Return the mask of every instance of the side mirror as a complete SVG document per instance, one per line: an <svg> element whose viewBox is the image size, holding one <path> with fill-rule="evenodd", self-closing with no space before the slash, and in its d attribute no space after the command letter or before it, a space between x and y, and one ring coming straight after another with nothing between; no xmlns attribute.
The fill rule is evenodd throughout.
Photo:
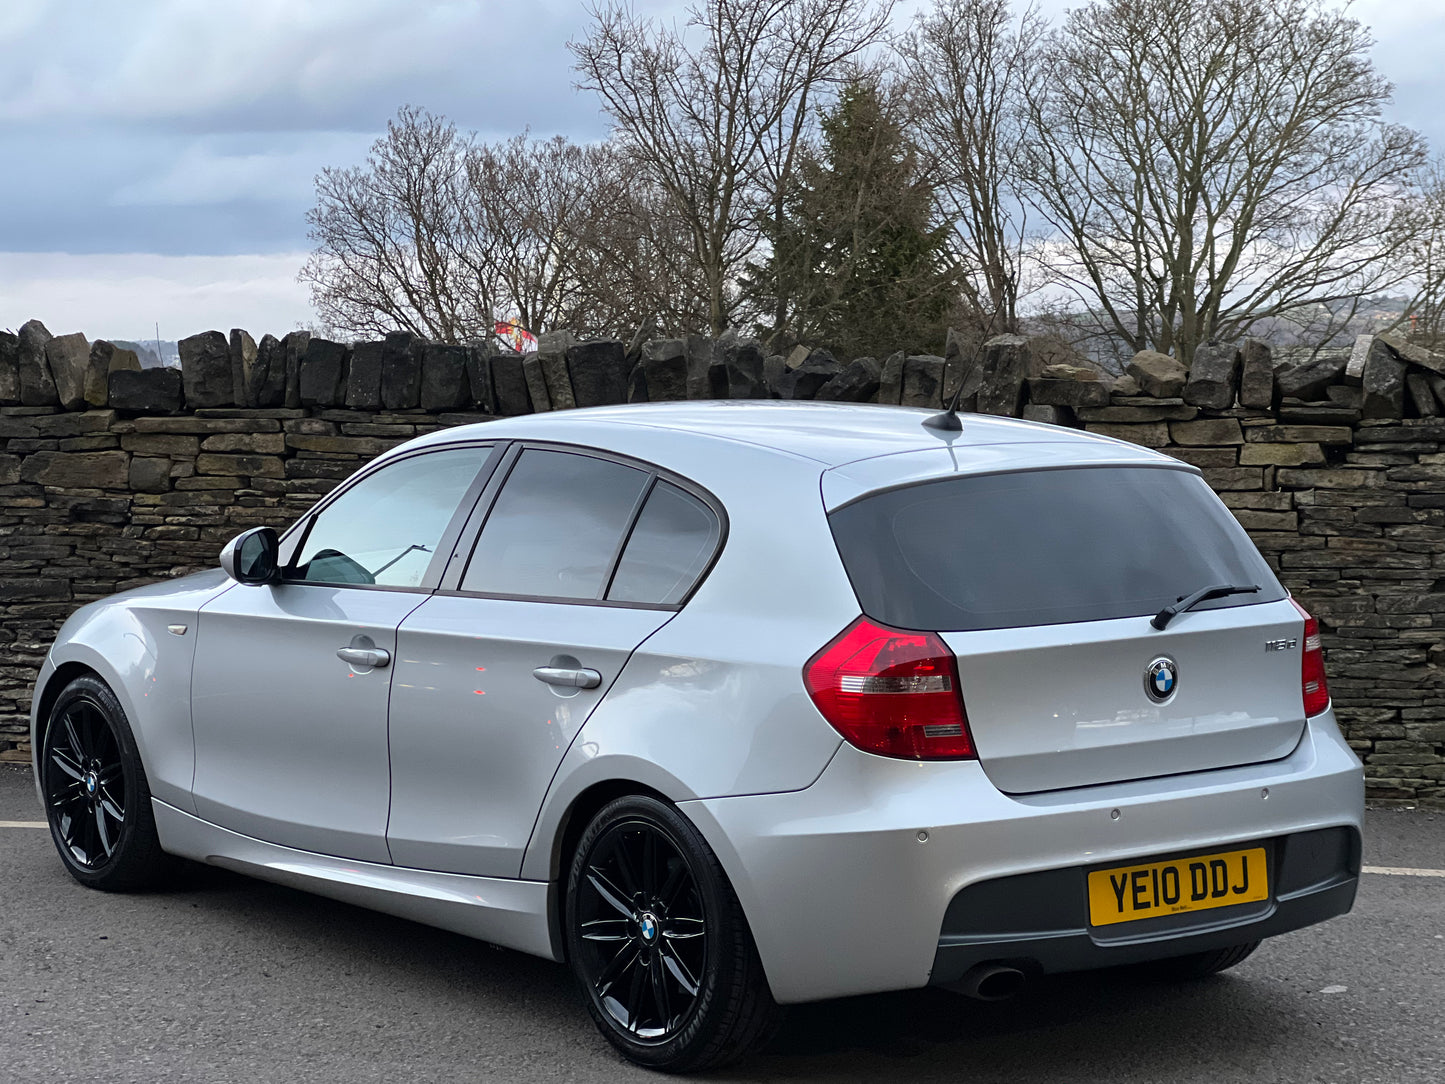
<svg viewBox="0 0 1445 1084"><path fill-rule="evenodd" d="M230 577L243 584L256 585L272 582L278 577L278 536L275 530L269 527L257 527L240 534L225 546L220 555L220 562L223 569Z"/></svg>

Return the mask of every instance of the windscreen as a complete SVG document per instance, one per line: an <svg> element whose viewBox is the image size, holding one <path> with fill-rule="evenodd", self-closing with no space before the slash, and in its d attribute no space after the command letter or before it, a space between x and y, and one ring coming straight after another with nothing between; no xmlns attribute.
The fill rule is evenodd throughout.
<svg viewBox="0 0 1445 1084"><path fill-rule="evenodd" d="M942 631L994 629L1150 615L1199 588L1220 584L1259 585L1261 591L1202 603L1200 609L1279 601L1285 592L1242 528L1197 474L1168 468L1091 467L950 478L879 493L844 506L829 516L836 543L865 615L894 627Z"/></svg>

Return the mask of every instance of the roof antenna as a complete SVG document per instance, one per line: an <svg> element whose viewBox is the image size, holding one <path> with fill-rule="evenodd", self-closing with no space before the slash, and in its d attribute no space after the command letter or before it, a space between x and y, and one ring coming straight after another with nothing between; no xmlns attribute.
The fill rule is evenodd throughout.
<svg viewBox="0 0 1445 1084"><path fill-rule="evenodd" d="M927 418L922 422L923 426L946 432L961 432L963 427L961 421L957 416L957 409L966 379L961 377L958 387L946 410Z"/></svg>
<svg viewBox="0 0 1445 1084"><path fill-rule="evenodd" d="M957 417L957 411L963 389L967 381L967 374L969 370L965 370L953 397L944 411L929 417L922 422L922 426L944 432L962 432L962 421ZM978 349L975 354L972 371L976 371L986 345L992 331L994 322L998 314L995 312L988 322Z"/></svg>

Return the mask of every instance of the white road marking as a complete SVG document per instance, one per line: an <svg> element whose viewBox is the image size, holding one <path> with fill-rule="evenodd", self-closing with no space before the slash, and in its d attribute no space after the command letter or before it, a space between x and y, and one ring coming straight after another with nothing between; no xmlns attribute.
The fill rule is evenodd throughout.
<svg viewBox="0 0 1445 1084"><path fill-rule="evenodd" d="M0 820L0 829L12 828L33 829L44 829L48 827L47 823L43 821L18 821Z"/></svg>

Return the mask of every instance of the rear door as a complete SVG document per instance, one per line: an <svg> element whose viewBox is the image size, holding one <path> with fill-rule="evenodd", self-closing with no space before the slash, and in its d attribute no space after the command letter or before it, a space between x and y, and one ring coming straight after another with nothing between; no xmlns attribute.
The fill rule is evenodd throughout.
<svg viewBox="0 0 1445 1084"><path fill-rule="evenodd" d="M866 614L893 626L939 632L957 657L963 698L981 766L1004 792L1026 793L1279 759L1296 747L1304 724L1300 679L1303 620L1248 537L1199 476L1191 471L1142 466L1059 469L947 478L865 497L833 512L829 520ZM1260 590L1211 601L1176 617L1163 632L1151 626L1153 614L1197 589L1218 584L1257 586Z"/></svg>
<svg viewBox="0 0 1445 1084"><path fill-rule="evenodd" d="M391 703L390 747L392 786L389 846L396 864L484 876L516 877L543 797L563 754L638 645L670 619L706 568L720 540L720 519L708 501L645 466L575 449L527 447L498 471L495 496L465 567L449 569L440 591L404 619L398 633L398 663Z"/></svg>

